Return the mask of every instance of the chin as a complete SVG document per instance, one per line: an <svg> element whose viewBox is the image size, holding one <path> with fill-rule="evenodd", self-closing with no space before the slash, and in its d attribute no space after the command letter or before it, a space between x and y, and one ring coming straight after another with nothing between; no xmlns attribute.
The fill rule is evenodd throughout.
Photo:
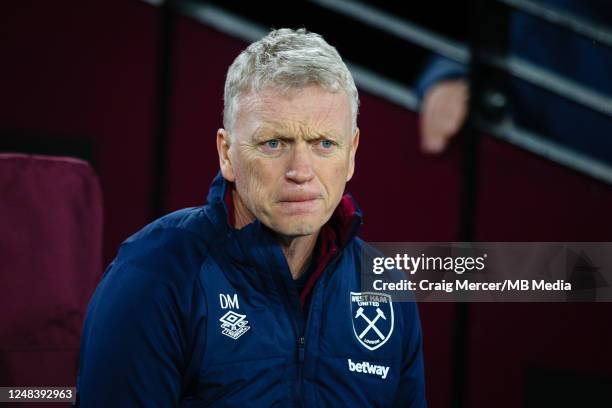
<svg viewBox="0 0 612 408"><path fill-rule="evenodd" d="M279 234L289 237L298 237L311 235L317 233L321 227L320 225L313 223L298 222L294 223L287 223L270 228Z"/></svg>

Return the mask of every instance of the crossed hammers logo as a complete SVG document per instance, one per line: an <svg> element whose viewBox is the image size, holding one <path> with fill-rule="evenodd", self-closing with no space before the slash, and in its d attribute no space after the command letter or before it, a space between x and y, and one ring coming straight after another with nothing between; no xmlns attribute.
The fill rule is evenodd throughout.
<svg viewBox="0 0 612 408"><path fill-rule="evenodd" d="M376 317L371 321L364 313L363 307L359 307L356 313L355 318L361 317L369 324L361 333L358 337L361 339L371 330L374 330L376 334L380 337L381 341L385 339L385 336L381 332L375 325L377 321L381 318L385 320L387 319L384 313L380 308L376 307Z"/></svg>

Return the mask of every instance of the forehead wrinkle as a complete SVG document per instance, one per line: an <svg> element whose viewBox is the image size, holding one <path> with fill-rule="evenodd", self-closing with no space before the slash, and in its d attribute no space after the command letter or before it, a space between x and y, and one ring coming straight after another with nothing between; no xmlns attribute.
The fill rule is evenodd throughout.
<svg viewBox="0 0 612 408"><path fill-rule="evenodd" d="M253 91L241 96L241 114L252 114L257 120L258 124L251 137L256 138L267 133L275 133L279 136L283 136L293 138L298 137L307 140L319 139L323 137L329 137L337 139L341 138L343 134L343 124L337 123L328 123L335 109L341 108L343 99L341 100L328 99L324 105L325 107L321 114L314 117L301 118L299 117L279 118L279 113L276 109L278 105L278 99L276 94L269 94L270 90L259 91Z"/></svg>
<svg viewBox="0 0 612 408"><path fill-rule="evenodd" d="M321 129L320 130L316 129L310 129L302 128L300 130L300 134L303 139L307 141L316 140L323 138L336 138L336 132L331 130Z"/></svg>
<svg viewBox="0 0 612 408"><path fill-rule="evenodd" d="M338 138L337 131L324 128L318 129L301 121L291 121L290 123L284 122L279 122L279 126L273 129L282 136L285 136L289 138L298 138L307 141L312 141L327 137L328 138Z"/></svg>
<svg viewBox="0 0 612 408"><path fill-rule="evenodd" d="M304 121L291 119L286 121L278 120L273 120L267 121L263 118L260 118L261 121L259 125L253 133L254 136L260 136L263 134L269 133L273 136L283 136L291 138L301 138L307 140L317 139L329 134L335 134L335 131L329 131L322 129L318 129L314 128Z"/></svg>
<svg viewBox="0 0 612 408"><path fill-rule="evenodd" d="M238 106L236 116L237 118L243 116L250 114L261 120L261 122L265 122L264 117L268 112L272 112L274 104L269 101L270 98L263 92L252 91L248 93L240 95L238 99Z"/></svg>

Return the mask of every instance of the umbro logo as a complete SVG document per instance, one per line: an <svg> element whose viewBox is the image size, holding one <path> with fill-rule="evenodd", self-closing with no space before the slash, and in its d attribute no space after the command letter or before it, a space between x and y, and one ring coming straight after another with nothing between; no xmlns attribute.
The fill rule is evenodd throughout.
<svg viewBox="0 0 612 408"><path fill-rule="evenodd" d="M250 328L246 319L246 315L240 314L233 311L228 311L219 319L221 323L222 334L227 336L235 340L237 339L249 330Z"/></svg>

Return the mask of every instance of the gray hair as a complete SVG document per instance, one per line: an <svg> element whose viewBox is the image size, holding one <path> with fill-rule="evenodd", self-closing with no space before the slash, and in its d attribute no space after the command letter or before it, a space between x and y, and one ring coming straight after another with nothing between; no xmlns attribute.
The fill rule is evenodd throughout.
<svg viewBox="0 0 612 408"><path fill-rule="evenodd" d="M296 30L285 28L271 31L267 36L252 44L237 57L228 69L224 91L224 109L223 114L224 126L231 134L234 124L240 96L269 87L273 87L285 93L311 85L317 85L330 92L345 91L350 101L352 117L352 130L355 134L359 102L358 92L351 74L336 49L325 41L321 35L309 32L303 28Z"/></svg>

